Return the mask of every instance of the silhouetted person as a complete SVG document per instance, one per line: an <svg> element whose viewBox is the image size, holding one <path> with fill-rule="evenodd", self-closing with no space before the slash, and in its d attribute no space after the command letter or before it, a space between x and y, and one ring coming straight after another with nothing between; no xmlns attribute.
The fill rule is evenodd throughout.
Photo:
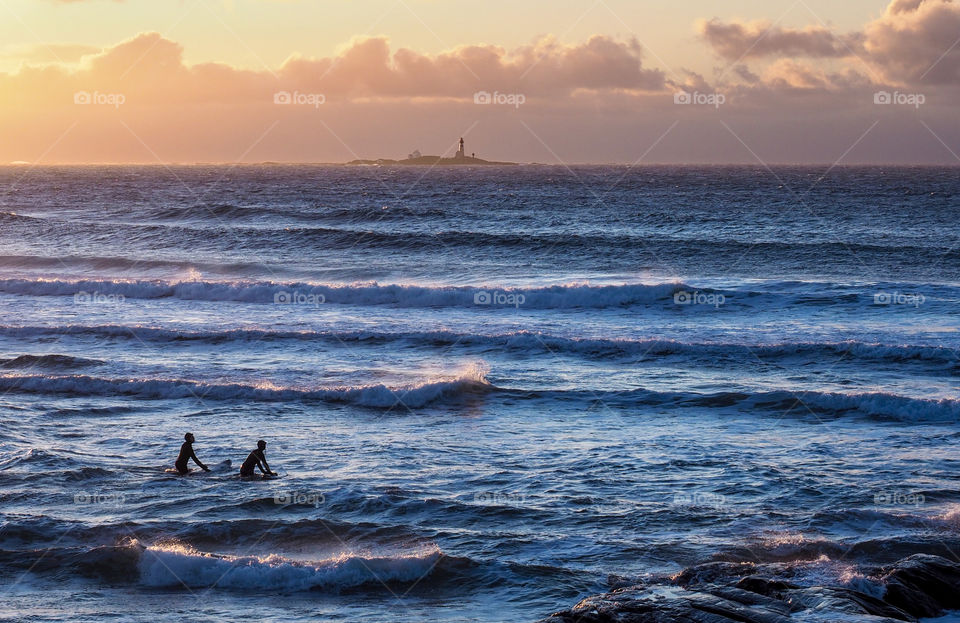
<svg viewBox="0 0 960 623"><path fill-rule="evenodd" d="M192 459L199 467L205 471L210 471L208 467L203 464L196 456L194 451L192 445L195 440L193 434L188 432L184 437L185 441L182 445L178 456L175 463L176 470L182 475L186 474L190 471L187 466L188 460Z"/></svg>
<svg viewBox="0 0 960 623"><path fill-rule="evenodd" d="M251 477L255 475L254 468L258 467L264 475L270 475L277 476L275 472L271 471L265 457L264 451L266 447L266 442L260 439L257 443L257 449L252 451L245 460L240 469L240 477Z"/></svg>

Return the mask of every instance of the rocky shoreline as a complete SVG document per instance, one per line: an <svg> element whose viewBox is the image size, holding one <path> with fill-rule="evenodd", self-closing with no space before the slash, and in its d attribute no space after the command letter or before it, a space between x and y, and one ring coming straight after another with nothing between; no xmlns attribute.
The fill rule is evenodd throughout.
<svg viewBox="0 0 960 623"><path fill-rule="evenodd" d="M877 596L848 587L832 586L803 587L791 581L797 567L789 563L771 563L767 564L716 562L692 567L675 576L617 588L608 593L585 598L571 609L555 613L539 623L789 623L796 620L830 623L845 621L866 621L874 623L891 623L939 616L950 610L960 609L960 564L935 555L917 554L886 566L862 569L863 575L878 586Z"/></svg>

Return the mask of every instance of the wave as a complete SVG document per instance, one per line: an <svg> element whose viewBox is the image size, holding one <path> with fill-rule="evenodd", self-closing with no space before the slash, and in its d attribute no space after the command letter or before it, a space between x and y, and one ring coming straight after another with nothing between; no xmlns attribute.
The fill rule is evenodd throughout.
<svg viewBox="0 0 960 623"><path fill-rule="evenodd" d="M59 354L47 354L41 355L25 354L10 359L0 360L0 368L13 369L69 369L98 366L105 364L103 360L90 359Z"/></svg>
<svg viewBox="0 0 960 623"><path fill-rule="evenodd" d="M753 250L759 254L810 260L840 251L853 251L877 257L888 255L891 246L853 238L845 240L828 239L758 240L743 236L665 236L663 231L649 228L649 221L638 222L631 228L612 230L579 228L573 231L565 225L526 231L458 228L446 218L450 214L433 209L418 210L386 207L339 208L309 212L296 209L274 209L225 205L210 207L199 206L161 209L147 214L139 221L84 221L71 223L115 235L136 231L141 235L148 233L169 239L175 230L179 242L188 239L202 240L226 227L249 246L273 242L322 245L329 249L353 249L360 248L404 250L417 249L435 250L496 248L505 251L552 250L606 255L611 252L623 253L625 249L643 248L658 254L668 252L694 256L740 254ZM432 221L436 226L429 231L370 226L379 222L398 220ZM928 242L915 250L933 259L951 251L949 243L932 244ZM906 240L900 244L910 244L916 241Z"/></svg>
<svg viewBox="0 0 960 623"><path fill-rule="evenodd" d="M938 364L955 364L960 362L960 354L954 349L945 346L889 344L851 340L835 342L734 343L726 342L687 342L659 339L613 339L569 338L537 332L518 332L488 335L447 331L422 331L400 332L280 330L254 328L241 328L222 330L178 330L159 327L116 325L0 326L0 336L20 338L40 337L85 336L108 339L117 338L133 339L143 342L195 342L209 344L240 342L302 341L347 344L385 345L401 343L418 347L449 348L454 346L530 354L572 355L598 359L628 359L634 362L673 356L719 360L734 357L768 360L795 358L814 360L824 357L841 357L851 360L900 363L914 361Z"/></svg>
<svg viewBox="0 0 960 623"><path fill-rule="evenodd" d="M310 246L346 251L450 252L454 250L497 250L505 256L518 257L536 253L549 253L567 260L571 257L609 258L611 254L636 258L682 257L696 265L711 258L755 253L761 257L776 257L782 261L805 266L822 258L855 252L872 261L882 261L889 256L892 244L868 243L856 238L844 240L756 240L743 236L665 236L662 232L638 222L634 229L614 231L600 229L571 231L568 226L511 231L457 229L442 213L406 213L374 208L363 211L346 210L314 215L295 211L275 214L230 208L224 212L238 211L239 216L218 216L198 207L184 209L185 216L158 216L151 220L123 221L115 219L107 221L43 219L65 229L82 227L85 233L121 243L133 240L151 244L150 248L176 246L189 249L227 235L246 249L261 255L280 247ZM949 242L919 244L916 239L907 239L899 244L915 247L916 261L933 261L951 253ZM402 229L397 226L403 219L435 224L429 231ZM41 220L31 217L16 217L32 221Z"/></svg>
<svg viewBox="0 0 960 623"><path fill-rule="evenodd" d="M351 222L392 220L409 218L438 217L446 216L448 212L442 209L432 208L418 208L399 206L364 206L335 208L323 207L307 210L269 206L242 206L229 204L199 205L184 207L165 207L155 210L147 211L143 216L143 220L193 220L234 221L240 219L261 219L266 218L310 222L330 220Z"/></svg>
<svg viewBox="0 0 960 623"><path fill-rule="evenodd" d="M127 299L150 299L171 298L190 300L285 304L305 303L310 305L335 304L368 306L389 305L400 307L453 307L546 309L627 307L671 299L679 291L692 289L679 282L654 284L604 285L573 284L525 289L511 288L500 290L481 287L459 286L432 287L408 285L381 285L377 283L345 285L323 285L303 283L137 280L114 280L0 279L0 292L28 296L73 296L83 303L101 301L115 303Z"/></svg>
<svg viewBox="0 0 960 623"><path fill-rule="evenodd" d="M36 269L52 268L61 271L67 268L126 271L133 270L168 269L182 272L201 271L220 273L252 273L256 272L285 273L283 267L268 267L262 264L246 262L221 263L198 261L187 261L168 259L143 259L114 256L79 256L75 255L55 256L31 255L0 255L0 267L11 268Z"/></svg>
<svg viewBox="0 0 960 623"><path fill-rule="evenodd" d="M634 408L643 406L716 409L731 408L773 412L796 416L839 416L851 414L908 422L960 422L960 400L947 398L935 399L917 398L883 392L844 393L813 391L731 391L710 393L654 391L640 388L624 391L579 389L575 390L525 390L493 386L486 378L486 366L476 363L458 376L409 386L391 387L381 384L350 387L313 388L281 387L266 384L252 385L240 383L216 384L184 379L139 379L105 378L82 375L16 375L0 376L0 391L83 396L135 396L142 399L173 399L190 398L215 401L241 400L269 402L280 401L316 401L344 403L373 408L422 407L446 398L455 401L495 393L517 400L537 400L563 404L580 403L600 403L613 407Z"/></svg>
<svg viewBox="0 0 960 623"><path fill-rule="evenodd" d="M41 220L39 218L18 214L10 211L0 211L0 222L8 223L21 222L31 222Z"/></svg>
<svg viewBox="0 0 960 623"><path fill-rule="evenodd" d="M850 414L859 414L875 418L907 422L960 422L960 399L923 399L881 392L849 393L810 391L752 391L707 393L654 391L643 389L623 391L562 390L558 391L522 391L499 389L519 399L558 401L562 402L579 401L628 408L643 406L699 407L716 409L731 408L776 412L784 416L840 416Z"/></svg>
<svg viewBox="0 0 960 623"><path fill-rule="evenodd" d="M192 398L200 400L242 400L270 402L303 400L347 403L370 408L393 408L399 406L418 408L445 398L455 399L485 393L493 387L486 381L484 366L476 365L455 378L401 387L388 387L382 384L352 387L321 388L317 389L272 386L268 384L252 385L238 383L216 384L183 379L127 379L92 377L84 375L54 376L38 375L0 376L0 391L35 393L67 394L74 396L109 396L120 395L135 396L142 399L169 399Z"/></svg>
<svg viewBox="0 0 960 623"><path fill-rule="evenodd" d="M367 557L351 554L316 562L299 562L274 554L265 557L213 555L199 552L186 546L166 545L148 546L142 553L139 565L140 581L147 586L156 587L216 588L247 590L297 591L315 589L338 590L374 584L413 582L430 575L443 554L438 550L388 557Z"/></svg>

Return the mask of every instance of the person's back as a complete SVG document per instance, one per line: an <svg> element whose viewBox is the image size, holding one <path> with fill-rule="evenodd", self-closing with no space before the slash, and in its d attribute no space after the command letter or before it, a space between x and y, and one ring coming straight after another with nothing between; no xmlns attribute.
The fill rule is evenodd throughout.
<svg viewBox="0 0 960 623"><path fill-rule="evenodd" d="M254 467L260 467L262 472L262 465L261 461L265 460L263 453L258 449L251 451L251 452L241 466L240 471L241 476L250 476L254 475Z"/></svg>
<svg viewBox="0 0 960 623"><path fill-rule="evenodd" d="M264 452L266 446L266 442L260 439L257 443L257 448L251 452L243 463L240 469L240 477L251 477L255 475L254 469L258 467L264 475L277 475L269 469Z"/></svg>
<svg viewBox="0 0 960 623"><path fill-rule="evenodd" d="M182 473L189 471L187 466L189 458L194 454L191 442L185 441L182 445L178 456L175 462L175 468Z"/></svg>
<svg viewBox="0 0 960 623"><path fill-rule="evenodd" d="M200 467L205 471L210 471L196 456L192 445L195 439L192 433L186 433L184 437L185 440L181 447L179 454L175 462L175 468L181 475L186 474L190 471L187 465L190 458Z"/></svg>

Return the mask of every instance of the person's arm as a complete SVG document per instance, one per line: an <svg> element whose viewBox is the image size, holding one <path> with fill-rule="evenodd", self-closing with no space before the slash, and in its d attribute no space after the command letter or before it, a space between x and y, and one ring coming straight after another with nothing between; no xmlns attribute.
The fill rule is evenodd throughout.
<svg viewBox="0 0 960 623"><path fill-rule="evenodd" d="M265 474L273 475L277 475L275 473L271 471L264 456L263 455L262 460L261 471Z"/></svg>
<svg viewBox="0 0 960 623"><path fill-rule="evenodd" d="M191 447L191 455L192 459L199 467L205 471L210 471L208 467L205 465L197 458L195 453Z"/></svg>

